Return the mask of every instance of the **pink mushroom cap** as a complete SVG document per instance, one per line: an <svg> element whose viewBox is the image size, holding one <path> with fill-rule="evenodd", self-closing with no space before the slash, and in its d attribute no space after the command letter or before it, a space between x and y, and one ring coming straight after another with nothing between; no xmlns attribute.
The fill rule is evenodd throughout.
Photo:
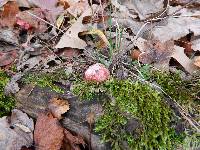
<svg viewBox="0 0 200 150"><path fill-rule="evenodd" d="M85 72L85 80L95 82L102 82L108 80L110 76L110 72L109 71L103 64L97 63L95 64L90 66Z"/></svg>

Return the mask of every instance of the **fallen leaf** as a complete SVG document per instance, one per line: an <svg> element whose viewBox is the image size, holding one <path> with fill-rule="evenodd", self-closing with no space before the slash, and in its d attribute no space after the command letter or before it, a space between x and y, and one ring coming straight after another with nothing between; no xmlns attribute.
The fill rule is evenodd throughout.
<svg viewBox="0 0 200 150"><path fill-rule="evenodd" d="M6 150L20 150L22 146L30 147L33 143L33 134L32 132L34 127L33 124L33 120L28 117L27 114L24 113L19 110L15 109L12 111L11 118L11 124L9 123L10 121L8 121L7 117L0 118L0 147ZM24 130L24 127L26 127L26 130ZM22 126L17 126L20 124ZM28 130L30 132L25 132Z"/></svg>
<svg viewBox="0 0 200 150"><path fill-rule="evenodd" d="M48 19L51 23L55 23L56 21L57 16L62 12L63 12L63 7L57 7L58 0L31 0L31 4L32 3L43 10L45 14L47 21Z"/></svg>
<svg viewBox="0 0 200 150"><path fill-rule="evenodd" d="M134 60L138 60L139 56L141 53L141 51L137 49L135 49L131 51L131 58Z"/></svg>
<svg viewBox="0 0 200 150"><path fill-rule="evenodd" d="M33 119L29 118L27 114L17 109L13 109L12 112L11 119L10 117L11 126L15 127L16 126L23 130L25 132L30 132L30 133L34 131L34 124Z"/></svg>
<svg viewBox="0 0 200 150"><path fill-rule="evenodd" d="M110 47L110 44L108 40L102 31L98 29L92 29L88 31L86 31L81 33L81 35L91 34L92 35L98 35L100 39L104 42L107 47Z"/></svg>
<svg viewBox="0 0 200 150"><path fill-rule="evenodd" d="M80 16L83 12L89 8L88 0L66 0L66 1L70 7L68 8L67 9L68 12L75 17L76 17Z"/></svg>
<svg viewBox="0 0 200 150"><path fill-rule="evenodd" d="M197 68L193 63L193 61L186 56L184 52L184 48L178 46L174 46L174 50L175 49L173 54L172 57L178 61L184 68L185 70L191 74L195 73L196 70L197 72Z"/></svg>
<svg viewBox="0 0 200 150"><path fill-rule="evenodd" d="M83 145L84 148L86 143L85 144L84 140L80 135L76 136L72 135L66 128L64 131L64 141L67 143L69 143L71 150L80 150L80 149L79 145Z"/></svg>
<svg viewBox="0 0 200 150"><path fill-rule="evenodd" d="M18 73L15 74L15 76L14 74L8 83L7 84L4 90L4 92L6 95L13 94L17 93L20 89L18 84L17 81L19 81L22 77L23 76L21 72Z"/></svg>
<svg viewBox="0 0 200 150"><path fill-rule="evenodd" d="M123 5L122 3L126 2L124 1L119 2L118 0L111 0L112 5L118 9L119 9L120 13L120 15L125 16L123 17L128 17L129 16L134 19L135 18L137 18L137 15L134 13L136 13L130 5L125 5L127 4Z"/></svg>
<svg viewBox="0 0 200 150"><path fill-rule="evenodd" d="M63 23L65 18L64 13L62 14L57 18L56 23L56 25L59 29Z"/></svg>
<svg viewBox="0 0 200 150"><path fill-rule="evenodd" d="M144 41L144 49L141 49L139 50L143 52L140 55L139 59L142 63L146 64L150 64L153 63L158 68L164 70L168 70L169 68L169 62L173 53L174 49L174 45L173 41L168 41L163 43L158 40L150 40L148 41Z"/></svg>
<svg viewBox="0 0 200 150"><path fill-rule="evenodd" d="M28 30L33 28L35 32L45 32L47 30L47 26L45 22L37 18L45 19L45 17L42 10L39 8L33 8L33 9L25 11L20 12L16 15L17 21L16 23L22 28ZM34 15L38 17L39 18L34 17L33 15ZM32 15L30 15L31 13Z"/></svg>
<svg viewBox="0 0 200 150"><path fill-rule="evenodd" d="M64 11L65 10L70 7L67 1L68 0L59 0L58 3L60 5L64 7Z"/></svg>
<svg viewBox="0 0 200 150"><path fill-rule="evenodd" d="M17 3L14 1L12 1L7 3L3 6L3 10L1 11L0 12L0 27L13 27L16 22L16 16L15 18L16 14L20 11L19 10Z"/></svg>
<svg viewBox="0 0 200 150"><path fill-rule="evenodd" d="M38 116L35 127L34 136L35 143L37 150L60 150L60 148L61 148L64 136L63 130L64 130L61 126L57 118L53 118L52 114L48 113L50 114L42 114L38 115Z"/></svg>
<svg viewBox="0 0 200 150"><path fill-rule="evenodd" d="M196 57L198 58L195 58L194 63L195 66L200 67L200 56Z"/></svg>
<svg viewBox="0 0 200 150"><path fill-rule="evenodd" d="M150 17L154 14L161 13L159 12L163 11L164 7L164 0L133 0L131 1L127 0L123 1L125 0L119 0L119 3L126 7L127 7L130 12L130 14L134 15L135 11L137 13L140 19L141 20L142 20L146 19Z"/></svg>
<svg viewBox="0 0 200 150"><path fill-rule="evenodd" d="M42 61L42 57L40 56L35 56L37 57L32 57L27 60L28 61L20 62L22 63L17 66L17 70L30 70L36 67L37 66L39 66L41 61Z"/></svg>
<svg viewBox="0 0 200 150"><path fill-rule="evenodd" d="M15 30L13 30L10 28L4 28L6 29L3 28L1 29L0 30L0 41L6 43L7 43L11 45L18 46L19 44L19 39L18 41L19 35L18 37L19 33L19 32Z"/></svg>
<svg viewBox="0 0 200 150"><path fill-rule="evenodd" d="M192 49L195 51L200 51L200 39L196 39L192 41Z"/></svg>
<svg viewBox="0 0 200 150"><path fill-rule="evenodd" d="M4 52L0 52L0 67L9 65L9 64L13 63L16 59L18 55L16 50L11 50L13 51L6 52L2 53Z"/></svg>
<svg viewBox="0 0 200 150"><path fill-rule="evenodd" d="M30 4L29 0L16 0L17 3L19 7L30 8L31 6L31 2Z"/></svg>
<svg viewBox="0 0 200 150"><path fill-rule="evenodd" d="M177 45L184 48L184 51L187 56L191 56L193 51L192 48L192 42L186 37L184 37L180 39L176 41L175 40L175 45Z"/></svg>
<svg viewBox="0 0 200 150"><path fill-rule="evenodd" d="M186 5L186 4L191 2L191 0L171 0L171 4L174 5ZM198 0L196 0L192 2L191 5L200 4L200 1Z"/></svg>
<svg viewBox="0 0 200 150"><path fill-rule="evenodd" d="M88 124L92 125L93 124L95 123L95 113L93 112L89 112L87 115L87 120Z"/></svg>
<svg viewBox="0 0 200 150"><path fill-rule="evenodd" d="M64 34L61 38L57 45L56 44L55 48L60 48L69 47L74 48L83 49L88 45L81 39L80 39L78 35L81 32L86 31L90 28L86 25L84 25L83 26L82 21L85 16L89 16L93 14L92 13L90 6L89 8L85 9L85 11L76 21ZM98 6L94 5L92 6L94 10Z"/></svg>
<svg viewBox="0 0 200 150"><path fill-rule="evenodd" d="M185 36L190 33L194 33L195 36L200 35L200 27L199 29L200 23L200 19L196 17L194 17L200 15L200 11L196 11L192 12L189 10L184 8L179 11L180 14L182 14L176 17L172 16L167 19L167 24L163 25L159 25L159 27L154 27L152 31L152 33L156 39L158 39L163 42L170 40L177 40ZM184 17L187 16L189 17Z"/></svg>
<svg viewBox="0 0 200 150"><path fill-rule="evenodd" d="M0 0L0 8L6 4L9 0Z"/></svg>
<svg viewBox="0 0 200 150"><path fill-rule="evenodd" d="M80 50L79 49L69 48L63 48L65 49L60 49L56 54L64 59L72 59L74 57L78 56L80 54Z"/></svg>
<svg viewBox="0 0 200 150"><path fill-rule="evenodd" d="M58 98L54 98L50 100L48 106L49 109L52 114L55 118L61 119L62 117L61 115L67 112L70 108L69 109L69 104L67 100L62 99Z"/></svg>
<svg viewBox="0 0 200 150"><path fill-rule="evenodd" d="M85 80L93 82L102 82L107 80L108 78L109 80L110 74L110 73L108 69L102 64L98 63L97 63L93 65L88 68L85 72Z"/></svg>

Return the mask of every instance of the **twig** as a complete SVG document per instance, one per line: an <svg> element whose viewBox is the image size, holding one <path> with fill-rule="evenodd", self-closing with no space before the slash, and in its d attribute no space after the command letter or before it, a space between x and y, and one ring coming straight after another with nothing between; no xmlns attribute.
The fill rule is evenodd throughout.
<svg viewBox="0 0 200 150"><path fill-rule="evenodd" d="M151 19L145 21L145 22L149 22L149 23L153 21L160 20L158 18L162 16L162 14L163 16L165 12L166 13L170 5L169 4L169 0L167 0L167 5L162 13L155 17Z"/></svg>
<svg viewBox="0 0 200 150"><path fill-rule="evenodd" d="M64 31L63 31L54 25L47 21L41 18L36 15L32 14L31 12L27 11L28 14L46 23L47 24L48 24L55 28L61 32L64 33Z"/></svg>
<svg viewBox="0 0 200 150"><path fill-rule="evenodd" d="M179 9L170 14L169 14L166 16L161 18L159 17L163 15L163 12L162 15L160 15L152 19L145 21L146 22L154 21L163 20L175 15L181 10L186 7L192 3L196 1L197 0L192 0L186 4ZM169 7L169 6L168 5L168 7ZM166 12L166 11L165 10L165 12Z"/></svg>

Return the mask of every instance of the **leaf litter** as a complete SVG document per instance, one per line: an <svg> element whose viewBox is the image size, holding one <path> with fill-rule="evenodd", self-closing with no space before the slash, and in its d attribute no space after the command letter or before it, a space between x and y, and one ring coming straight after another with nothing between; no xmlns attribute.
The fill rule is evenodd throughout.
<svg viewBox="0 0 200 150"><path fill-rule="evenodd" d="M15 70L4 90L6 95L18 93L21 89L22 84L21 80L27 73L34 72L54 72L54 68L62 68L66 69L70 65L70 74L80 74L86 78L86 82L92 81L99 82L105 81L117 76L121 70L120 78L127 78L127 73L135 76L135 72L139 73L142 78L144 70L138 70L137 65L127 71L127 66L132 60L137 60L140 65L148 64L157 69L169 72L175 68L176 71L180 69L188 76L199 75L200 69L200 20L199 1L181 0L137 0L133 1L121 0L111 0L111 4L106 1L64 0L20 0L14 1L0 0L0 65L1 69L5 70L14 66ZM60 120L68 118L65 116L72 107L68 101L61 98L50 98L46 108L47 112L42 112L38 117L34 128L33 120L20 110L14 109L9 120L5 117L0 119L0 128L3 138L0 142L1 147L5 147L11 149L20 149L24 146L30 148L35 143L34 147L37 149L59 150L61 148L75 150L80 150L89 145L91 141L85 141L84 137L64 128ZM86 120L95 124L94 116ZM99 73L99 70L103 70L102 77ZM193 127L193 121L189 120L190 123ZM97 69L94 64L98 64ZM14 146L11 142L15 142Z"/></svg>

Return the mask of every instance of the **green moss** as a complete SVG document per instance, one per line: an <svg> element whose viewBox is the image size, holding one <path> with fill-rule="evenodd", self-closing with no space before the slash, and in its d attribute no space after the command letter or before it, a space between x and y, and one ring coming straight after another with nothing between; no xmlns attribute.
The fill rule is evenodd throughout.
<svg viewBox="0 0 200 150"><path fill-rule="evenodd" d="M64 70L58 70L57 72L51 73L39 73L27 74L25 77L22 82L26 84L33 84L37 85L41 87L48 87L52 89L54 91L60 93L64 93L64 90L55 84L57 82L61 80L64 80L68 78L69 77L65 74Z"/></svg>
<svg viewBox="0 0 200 150"><path fill-rule="evenodd" d="M113 149L125 149L123 145L123 141L127 142L129 148L141 150L142 149L173 149L178 143L177 137L173 129L170 125L173 114L170 108L166 105L162 99L163 97L158 92L154 90L148 85L137 82L135 83L129 80L120 80L112 79L104 83L98 84L99 85L90 83L88 84L84 81L80 82L78 85L74 86L75 93L79 95L83 98L91 98L96 95L103 92L106 96L111 98L105 102L104 107L104 115L98 119L95 130L101 134L104 141L113 143L112 144ZM141 127L136 129L136 131L130 132L126 131L125 127L127 123L131 118L137 118L141 125ZM93 90L96 88L97 90Z"/></svg>
<svg viewBox="0 0 200 150"><path fill-rule="evenodd" d="M14 98L10 96L5 96L4 93L4 89L9 80L9 77L4 71L0 70L0 117L7 115L9 115L7 114L11 112L10 111L14 108L15 104L14 102Z"/></svg>
<svg viewBox="0 0 200 150"><path fill-rule="evenodd" d="M177 74L164 73L156 71L151 74L151 82L155 82L160 86L161 86L164 91L171 97L175 100L190 112L192 113L196 113L200 114L200 103L198 99L199 96L200 98L200 92L199 94L200 87L199 80L194 79L186 80L185 81L181 79L180 74L177 73Z"/></svg>
<svg viewBox="0 0 200 150"><path fill-rule="evenodd" d="M91 100L95 97L101 96L99 95L104 92L105 92L105 88L103 84L93 83L95 82L89 82L76 78L76 82L75 80L72 88L74 94L78 96L79 96L80 99L85 100Z"/></svg>

